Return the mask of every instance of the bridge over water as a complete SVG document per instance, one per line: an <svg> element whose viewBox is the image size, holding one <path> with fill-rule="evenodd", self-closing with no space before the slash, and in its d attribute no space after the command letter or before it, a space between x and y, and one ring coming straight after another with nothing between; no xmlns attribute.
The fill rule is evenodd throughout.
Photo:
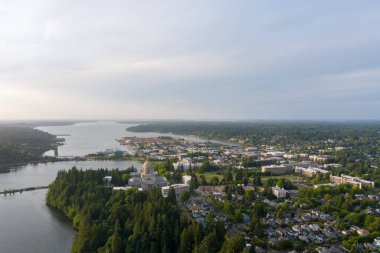
<svg viewBox="0 0 380 253"><path fill-rule="evenodd" d="M47 186L37 186L35 187L29 187L17 189L12 189L0 191L0 195L12 194L17 193L22 193L24 191L32 191L42 189L46 189L49 187Z"/></svg>

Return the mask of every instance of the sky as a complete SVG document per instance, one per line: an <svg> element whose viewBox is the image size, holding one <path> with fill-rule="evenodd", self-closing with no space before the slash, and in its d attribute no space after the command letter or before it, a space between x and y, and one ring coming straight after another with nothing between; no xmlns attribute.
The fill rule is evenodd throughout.
<svg viewBox="0 0 380 253"><path fill-rule="evenodd" d="M228 0L141 0L137 1L121 0L1 0L0 5L0 120L37 119L241 119L332 119L380 119L380 0L321 0L315 1L293 0Z"/></svg>

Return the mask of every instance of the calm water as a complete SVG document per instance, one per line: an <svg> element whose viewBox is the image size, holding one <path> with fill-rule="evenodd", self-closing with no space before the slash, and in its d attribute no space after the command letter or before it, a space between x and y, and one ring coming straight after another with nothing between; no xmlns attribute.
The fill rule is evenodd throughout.
<svg viewBox="0 0 380 253"><path fill-rule="evenodd" d="M21 194L11 195L4 197L0 197L0 252L35 253L39 252L44 253L53 252L64 253L70 252L73 238L73 232L70 223L64 217L50 209L45 205L44 197L47 190L38 190L40 191L25 192Z"/></svg>
<svg viewBox="0 0 380 253"><path fill-rule="evenodd" d="M126 136L126 128L129 125L122 124L118 124L114 122L89 122L87 123L82 123L66 126L58 126L38 127L37 129L65 138L65 145L59 147L58 152L59 156L83 156L91 153L95 153L100 151L104 151L109 148L124 150L126 149L115 140Z"/></svg>
<svg viewBox="0 0 380 253"><path fill-rule="evenodd" d="M135 124L119 124L115 122L90 122L86 123L82 123L66 126L56 126L38 127L37 129L65 138L65 145L59 147L58 152L59 156L83 156L91 153L95 153L100 151L104 151L109 148L113 149L126 150L126 146L122 146L114 139L120 139L123 137L147 137L170 136L176 138L183 138L190 141L201 142L205 142L206 140L192 136L186 136L157 133L147 132L149 133L139 133L126 131L127 127L135 126ZM219 141L211 141L213 142L228 145L235 145L230 143Z"/></svg>
<svg viewBox="0 0 380 253"><path fill-rule="evenodd" d="M45 200L46 190L39 190L29 192L17 193L13 195L0 195L0 253L70 253L73 237L73 231L70 222L60 214L45 205ZM74 155L79 156L93 152L102 151L108 148L121 148L114 139L123 137L125 132L125 126L113 123L104 123L100 122L61 127L50 127L43 130L55 134L71 134L66 139L65 145L60 147L60 155L65 155L70 156ZM82 161L78 162L71 161L67 162L49 163L44 164L30 165L20 167L10 173L0 174L0 190L21 188L33 186L42 186L50 184L55 178L58 171L64 169L68 169L74 166L85 169L108 168L114 168L125 169L133 165L136 167L141 167L140 163L132 161Z"/></svg>
<svg viewBox="0 0 380 253"><path fill-rule="evenodd" d="M10 252L21 253L66 253L70 252L73 238L73 231L70 222L60 214L45 205L45 195L47 190L38 190L36 191L18 193L11 195L0 195L0 253L6 253ZM124 169L133 166L140 168L142 164L132 161L87 161L75 162L65 162L51 163L22 166L12 173L0 174L0 190L8 189L21 188L32 186L40 186L47 185L53 181L58 171L64 169L68 169L74 166L85 169L98 168L115 168Z"/></svg>
<svg viewBox="0 0 380 253"><path fill-rule="evenodd" d="M70 253L73 237L73 231L70 222L55 211L45 205L45 198L46 190L39 190L29 192L17 193L13 195L0 195L0 253ZM171 136L167 134L151 133L137 133L127 132L126 128L133 125L127 124L118 124L114 122L90 122L66 126L38 127L38 129L57 135L65 135L65 145L59 147L59 156L80 156L105 150L110 148L115 149L125 150L125 147L119 145L116 139L128 136L148 137ZM126 169L132 165L139 168L143 165L132 161L82 161L78 162L70 161L66 162L51 163L22 166L9 173L0 174L0 191L6 189L14 189L35 186L44 186L50 184L55 178L59 170L68 169L74 166L85 169L110 168ZM203 142L204 140L194 137L187 137L172 135L174 137L182 137L188 140Z"/></svg>

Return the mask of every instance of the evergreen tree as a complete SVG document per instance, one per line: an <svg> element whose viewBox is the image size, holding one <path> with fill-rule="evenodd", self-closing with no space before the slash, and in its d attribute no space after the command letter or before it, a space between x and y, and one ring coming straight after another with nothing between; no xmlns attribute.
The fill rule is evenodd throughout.
<svg viewBox="0 0 380 253"><path fill-rule="evenodd" d="M198 188L199 186L198 178L197 177L195 173L191 175L192 177L190 181L190 190L194 190Z"/></svg>
<svg viewBox="0 0 380 253"><path fill-rule="evenodd" d="M199 248L197 252L198 253L214 253L218 252L217 241L216 233L214 232L213 232L204 237L204 238L200 244Z"/></svg>
<svg viewBox="0 0 380 253"><path fill-rule="evenodd" d="M167 201L172 204L176 204L176 196L175 191L173 187L170 187L168 192Z"/></svg>
<svg viewBox="0 0 380 253"><path fill-rule="evenodd" d="M241 253L245 248L245 242L244 238L240 235L239 235L235 237L227 237L226 240L225 240L221 250L220 249L220 253Z"/></svg>

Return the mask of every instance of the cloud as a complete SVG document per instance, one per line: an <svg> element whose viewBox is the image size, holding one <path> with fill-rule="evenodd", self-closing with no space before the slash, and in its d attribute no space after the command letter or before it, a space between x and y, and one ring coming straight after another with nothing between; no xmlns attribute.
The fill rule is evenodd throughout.
<svg viewBox="0 0 380 253"><path fill-rule="evenodd" d="M65 36L64 35L61 28L57 22L48 20L45 25L45 27L43 33L43 38L46 40L56 40L61 39Z"/></svg>
<svg viewBox="0 0 380 253"><path fill-rule="evenodd" d="M347 0L344 5L333 1L279 3L278 1L151 1L50 1L45 0L29 1L16 0L0 2L0 110L2 119L30 117L35 118L159 118L311 118L342 118L378 118L373 105L379 102L378 97L380 35L378 31L380 4L373 2L359 3ZM342 109L350 111L350 115L341 113Z"/></svg>

